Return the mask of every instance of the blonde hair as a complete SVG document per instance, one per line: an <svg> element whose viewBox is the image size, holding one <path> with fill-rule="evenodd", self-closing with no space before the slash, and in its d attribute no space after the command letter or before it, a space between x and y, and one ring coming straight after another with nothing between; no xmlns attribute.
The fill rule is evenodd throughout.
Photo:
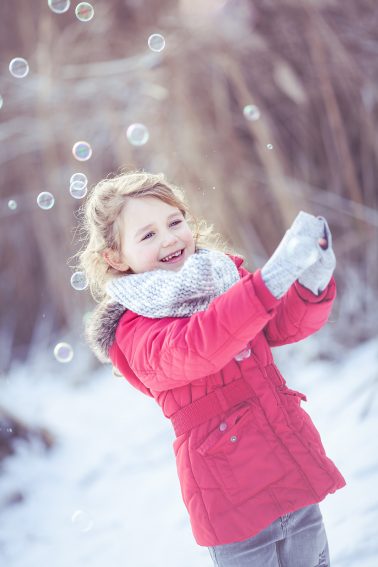
<svg viewBox="0 0 378 567"><path fill-rule="evenodd" d="M78 268L84 271L87 277L91 294L96 301L100 301L106 297L106 283L109 279L118 275L126 275L133 272L121 272L109 266L103 256L104 250L108 248L120 252L120 233L118 220L128 198L155 197L180 210L192 232L197 250L201 248L208 248L243 257L232 249L222 235L213 232L213 223L209 227L204 219L199 220L191 214L185 199L184 191L166 180L164 174L154 174L142 171L132 171L120 174L112 178L103 179L93 187L85 203L78 213L81 217L81 225L79 229L81 236L80 240L85 242L84 246L74 257L78 257Z"/></svg>

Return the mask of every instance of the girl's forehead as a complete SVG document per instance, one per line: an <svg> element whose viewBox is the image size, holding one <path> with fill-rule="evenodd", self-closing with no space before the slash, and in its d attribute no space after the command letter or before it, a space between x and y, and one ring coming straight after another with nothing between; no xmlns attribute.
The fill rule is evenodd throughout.
<svg viewBox="0 0 378 567"><path fill-rule="evenodd" d="M169 204L157 198L153 197L144 197L142 198L137 198L129 199L124 208L124 212L125 216L131 218L135 218L135 215L141 216L149 214L153 215L156 214L168 214L179 211L178 207Z"/></svg>

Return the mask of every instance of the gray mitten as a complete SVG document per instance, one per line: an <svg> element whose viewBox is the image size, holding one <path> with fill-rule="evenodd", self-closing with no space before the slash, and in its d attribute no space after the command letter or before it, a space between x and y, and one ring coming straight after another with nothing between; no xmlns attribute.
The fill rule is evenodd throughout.
<svg viewBox="0 0 378 567"><path fill-rule="evenodd" d="M271 257L261 270L261 275L267 287L274 296L278 299L284 295L295 281L304 271L317 262L322 251L318 240L324 236L324 224L322 220L301 210L290 227L286 232L282 240Z"/></svg>
<svg viewBox="0 0 378 567"><path fill-rule="evenodd" d="M303 272L298 279L299 283L312 291L315 295L319 295L327 286L331 278L336 266L336 259L332 247L332 236L327 221L322 217L317 217L323 222L324 228L323 238L327 240L327 245L326 249L322 249L319 257L317 261Z"/></svg>

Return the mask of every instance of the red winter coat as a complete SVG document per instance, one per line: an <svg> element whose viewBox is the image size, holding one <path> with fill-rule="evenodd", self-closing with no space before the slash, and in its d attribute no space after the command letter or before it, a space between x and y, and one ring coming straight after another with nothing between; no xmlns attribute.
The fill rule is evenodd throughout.
<svg viewBox="0 0 378 567"><path fill-rule="evenodd" d="M255 535L280 516L321 500L347 483L334 464L326 455L318 432L309 416L300 405L307 396L288 388L273 360L270 348L299 341L317 331L327 322L336 293L336 286L333 277L325 291L318 297L295 281L285 296L278 300L266 288L259 270L252 274L241 266L243 259L229 255L238 268L241 279L224 293L213 300L206 310L183 318L170 317L158 319L146 318L128 310L119 317L108 354L113 363L131 384L156 400L166 417L170 418L175 412L216 389L240 378L247 382L253 394L250 399L225 411L175 438L173 444L183 501L188 511L195 541L202 546L212 546L240 541ZM244 359L234 358L241 350L247 354Z"/></svg>

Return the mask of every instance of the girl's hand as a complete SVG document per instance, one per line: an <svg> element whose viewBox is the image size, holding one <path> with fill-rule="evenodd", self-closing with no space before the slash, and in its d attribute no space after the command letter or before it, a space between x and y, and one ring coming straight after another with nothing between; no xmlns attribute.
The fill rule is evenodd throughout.
<svg viewBox="0 0 378 567"><path fill-rule="evenodd" d="M304 271L298 279L299 283L312 291L315 295L319 295L327 286L331 278L336 266L336 259L332 247L332 235L327 222L324 217L317 217L323 222L324 228L324 237L320 238L318 242L322 250L318 260Z"/></svg>
<svg viewBox="0 0 378 567"><path fill-rule="evenodd" d="M301 210L290 227L286 232L282 240L271 257L261 270L261 275L267 287L277 299L283 296L298 277L307 269L317 262L323 251L321 245L327 245L325 236L323 220Z"/></svg>
<svg viewBox="0 0 378 567"><path fill-rule="evenodd" d="M321 248L325 250L326 248L327 250L328 244L328 243L326 239L324 238L320 238L318 242Z"/></svg>

